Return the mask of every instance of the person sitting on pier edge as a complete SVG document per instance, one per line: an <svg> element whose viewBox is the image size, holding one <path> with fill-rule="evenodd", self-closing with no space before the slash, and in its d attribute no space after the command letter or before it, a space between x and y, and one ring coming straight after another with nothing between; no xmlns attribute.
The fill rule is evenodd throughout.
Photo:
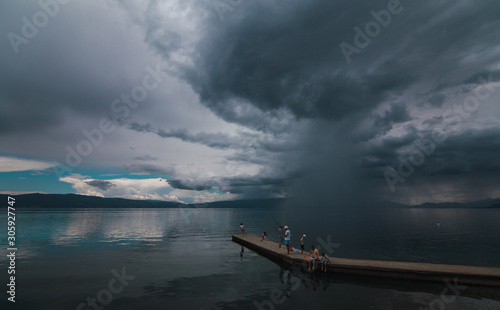
<svg viewBox="0 0 500 310"><path fill-rule="evenodd" d="M327 267L330 262L330 261L327 255L323 252L321 254L320 260L321 259L320 263L321 265L321 271L327 272Z"/></svg>
<svg viewBox="0 0 500 310"><path fill-rule="evenodd" d="M287 248L287 255L291 254L290 253L291 236L291 232L288 227L288 226L285 225L284 230L285 228L285 235L284 233L285 239L285 244Z"/></svg>
<svg viewBox="0 0 500 310"><path fill-rule="evenodd" d="M267 234L265 231L262 236L262 237L261 241L265 240L269 240L267 238Z"/></svg>
<svg viewBox="0 0 500 310"><path fill-rule="evenodd" d="M311 246L311 251L308 258L306 258L308 261L308 267L309 267L308 271L314 270L316 268L315 265L316 261L319 257L319 253L318 249L317 249L313 246ZM312 270L311 267L311 261L312 263Z"/></svg>

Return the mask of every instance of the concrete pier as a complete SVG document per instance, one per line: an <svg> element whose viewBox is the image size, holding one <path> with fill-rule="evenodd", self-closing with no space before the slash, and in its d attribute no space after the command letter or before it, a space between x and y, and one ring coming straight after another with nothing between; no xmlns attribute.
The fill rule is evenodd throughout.
<svg viewBox="0 0 500 310"><path fill-rule="evenodd" d="M446 280L453 283L456 279L461 284L481 286L500 287L500 268L456 265L386 261L353 259L330 257L330 262L327 273L346 274L398 279L434 282L442 282ZM309 253L308 249L302 254L291 251L289 256L284 245L279 249L278 244L271 241L261 241L261 238L253 235L232 235L232 241L246 247L263 256L282 264L301 266L307 271L307 261L303 256Z"/></svg>

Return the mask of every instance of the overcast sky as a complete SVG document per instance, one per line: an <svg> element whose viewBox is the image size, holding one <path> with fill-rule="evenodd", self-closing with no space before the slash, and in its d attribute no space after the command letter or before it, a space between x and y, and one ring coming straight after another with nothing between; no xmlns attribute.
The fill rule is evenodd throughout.
<svg viewBox="0 0 500 310"><path fill-rule="evenodd" d="M293 197L302 204L328 205L355 204L384 200L411 203L475 200L500 196L500 2L492 0L424 1L313 1L289 0L69 1L41 0L37 1L2 1L0 24L3 36L0 52L0 191L6 192L76 193L101 196L191 202L252 198Z"/></svg>

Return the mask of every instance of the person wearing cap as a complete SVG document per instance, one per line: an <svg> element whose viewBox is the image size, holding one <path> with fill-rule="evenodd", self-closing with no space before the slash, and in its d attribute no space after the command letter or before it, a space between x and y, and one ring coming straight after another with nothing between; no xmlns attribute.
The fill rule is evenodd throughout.
<svg viewBox="0 0 500 310"><path fill-rule="evenodd" d="M290 251L291 236L291 232L288 227L288 226L285 225L284 227L285 231L285 235L284 233L285 239L285 244L287 248L287 255L289 255Z"/></svg>
<svg viewBox="0 0 500 310"><path fill-rule="evenodd" d="M302 255L304 251L304 243L306 236L304 233L301 239L300 238L301 253Z"/></svg>

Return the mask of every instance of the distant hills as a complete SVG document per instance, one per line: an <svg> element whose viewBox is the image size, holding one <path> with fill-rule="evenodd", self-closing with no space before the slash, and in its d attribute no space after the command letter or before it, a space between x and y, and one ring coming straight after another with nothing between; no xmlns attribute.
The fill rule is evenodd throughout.
<svg viewBox="0 0 500 310"><path fill-rule="evenodd" d="M273 207L279 206L285 199L240 200L232 201L223 201L199 204L184 204L175 202L171 202L150 200L135 200L119 198L104 198L93 196L89 196L74 194L43 194L35 193L33 194L24 194L11 196L15 198L15 207L20 209L29 208L124 208L184 208L188 207L201 208L224 208ZM7 199L8 195L0 194L0 198L7 206Z"/></svg>
<svg viewBox="0 0 500 310"><path fill-rule="evenodd" d="M465 203L450 202L442 203L426 203L416 206L412 207L425 208L500 208L500 199L495 199L489 198L491 199L486 199L478 201Z"/></svg>
<svg viewBox="0 0 500 310"><path fill-rule="evenodd" d="M183 204L175 202L158 201L150 200L135 200L119 198L104 198L92 196L87 196L75 194L25 194L12 196L16 199L15 207L20 208L40 208L44 209L51 208L184 208L188 207L201 208L269 208L281 206L287 199L265 199L245 200L223 201L199 204ZM479 201L466 203L426 203L419 205L406 205L392 202L380 203L380 206L388 208L488 208L500 208L500 199L487 199ZM8 195L0 194L0 201L4 201L6 206Z"/></svg>

